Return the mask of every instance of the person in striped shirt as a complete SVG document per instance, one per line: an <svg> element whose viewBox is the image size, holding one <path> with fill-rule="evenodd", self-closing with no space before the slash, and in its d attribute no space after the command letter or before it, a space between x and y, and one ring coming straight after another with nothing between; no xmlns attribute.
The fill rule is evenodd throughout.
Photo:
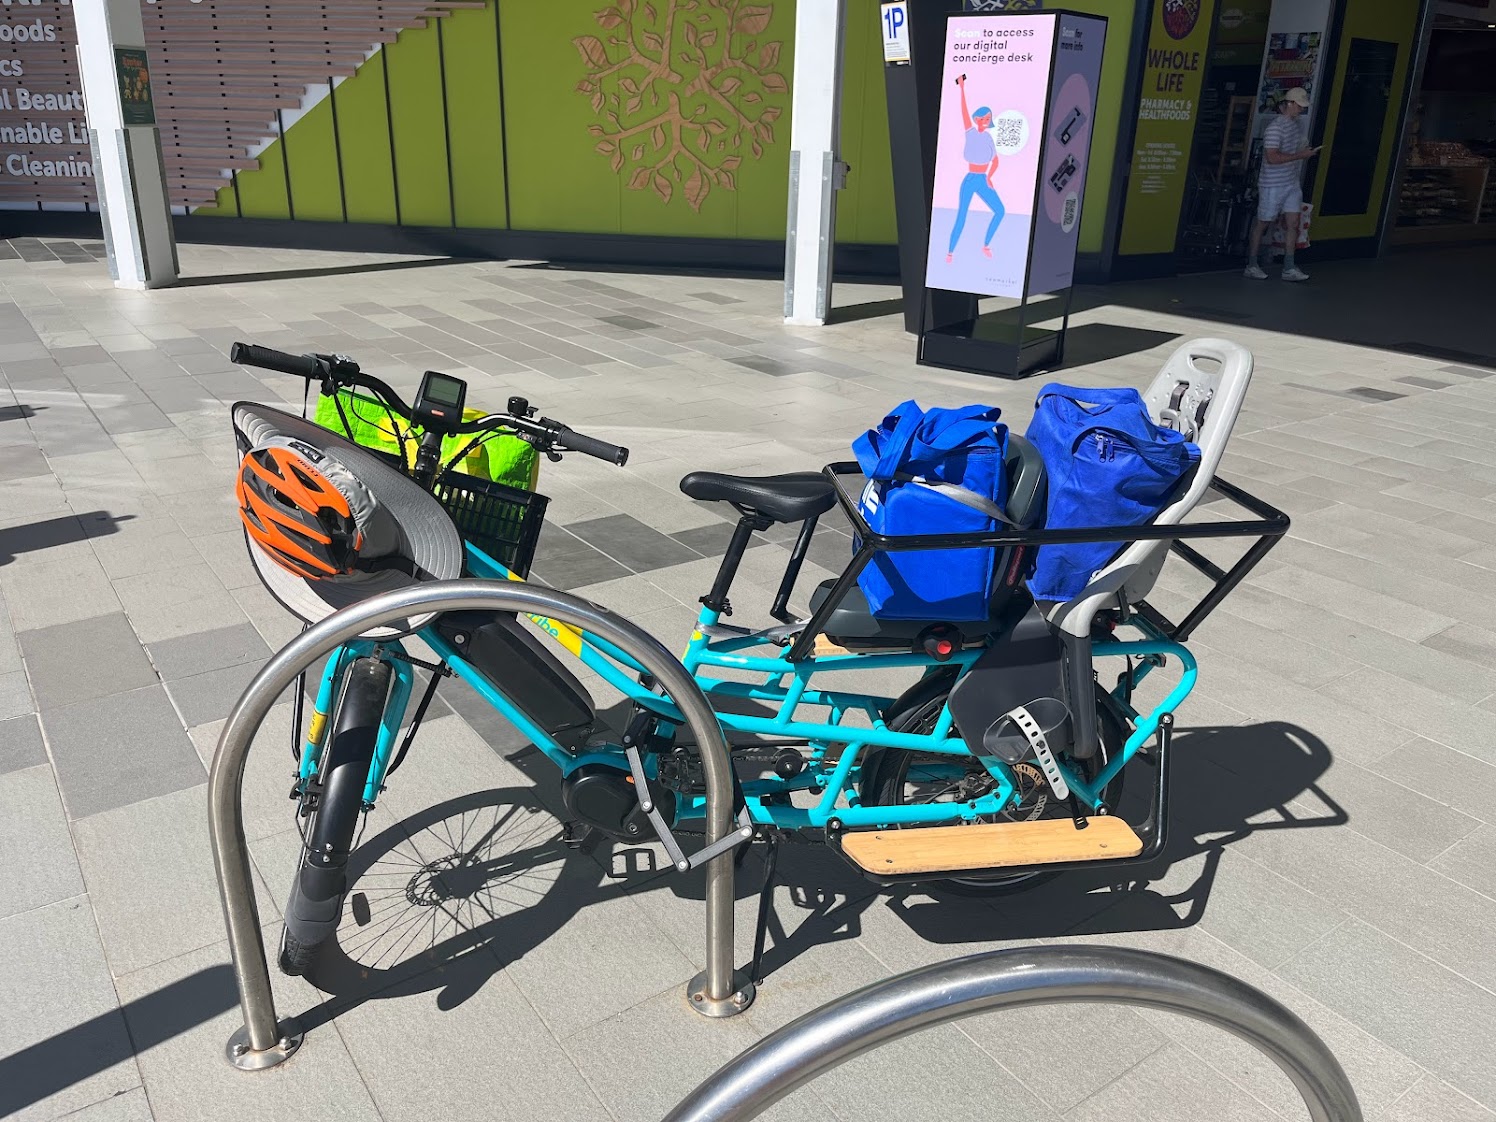
<svg viewBox="0 0 1496 1122"><path fill-rule="evenodd" d="M1307 146L1305 121L1300 119L1310 106L1306 89L1295 87L1287 91L1280 103L1278 114L1265 130L1263 145L1263 160L1258 179L1258 213L1249 240L1249 259L1244 275L1254 279L1265 279L1267 274L1258 261L1264 235L1272 224L1281 219L1285 228L1285 249L1282 278L1287 281L1306 281L1309 276L1297 267L1295 257L1303 195L1301 181L1304 161L1317 154L1321 148Z"/></svg>

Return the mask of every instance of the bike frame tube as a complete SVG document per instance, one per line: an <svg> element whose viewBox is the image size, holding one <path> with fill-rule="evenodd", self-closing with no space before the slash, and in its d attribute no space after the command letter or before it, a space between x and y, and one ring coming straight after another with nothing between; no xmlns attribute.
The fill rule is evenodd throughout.
<svg viewBox="0 0 1496 1122"><path fill-rule="evenodd" d="M651 635L603 608L566 593L506 581L454 580L420 584L383 594L340 611L300 633L266 663L247 686L223 726L208 776L209 834L235 978L245 1023L230 1043L229 1056L236 1066L249 1069L273 1066L294 1052L299 1031L294 1022L279 1022L272 995L244 825L242 789L249 750L269 710L312 662L377 627L426 612L481 610L540 614L576 625L613 643L645 666L673 698L695 738L707 791L706 833L708 845L723 839L733 828L734 801L732 768L721 726L707 700L683 666ZM740 985L734 970L734 855L728 849L706 865L706 968L699 994L713 1010L741 1011L751 1002L750 987Z"/></svg>
<svg viewBox="0 0 1496 1122"><path fill-rule="evenodd" d="M1288 1076L1306 1103L1312 1122L1363 1122L1354 1088L1333 1053L1303 1021L1283 1005L1246 983L1203 965L1131 948L1067 946L1001 950L936 964L864 988L828 1004L784 1026L728 1062L678 1104L663 1122L748 1122L791 1093L843 1063L913 1033L984 1012L1065 1003L1124 1004L1182 1015L1229 1031L1267 1056Z"/></svg>
<svg viewBox="0 0 1496 1122"><path fill-rule="evenodd" d="M808 688L816 672L880 669L934 669L953 664L967 670L987 648L964 648L942 664L927 655L903 651L819 656L792 662L792 653L763 635L731 636L714 641L705 632L719 621L719 612L703 605L682 661L706 695L765 701L778 707L774 717L719 712L720 725L733 732L809 742L820 761L831 744L859 745L856 753L845 747L815 807L763 806L765 794L806 789L805 781L754 780L762 792L745 796L751 818L757 823L788 828L823 828L835 818L847 827L970 821L1003 810L1019 788L1011 767L999 760L983 760L999 783L994 791L968 802L880 808L858 806L855 792L861 754L868 748L899 749L959 758L973 755L963 739L954 735L951 711L944 707L931 733L904 733L886 729L880 718L894 699L872 695ZM1137 723L1120 753L1089 783L1062 760L1058 762L1076 796L1092 811L1105 806L1101 793L1193 689L1198 671L1192 654L1144 614L1128 621L1146 637L1138 641L1102 640L1093 644L1093 658L1176 655L1186 669L1180 683L1146 716L1123 704ZM671 721L680 722L680 712L666 699L642 686L634 676L641 667L602 638L534 613L528 617L625 697ZM523 731L565 775L583 762L532 724L505 695L468 665L433 629L421 634L486 701ZM753 684L708 676L702 672L711 667L765 674L765 683ZM469 564L512 580L517 579L499 562L469 546ZM624 767L621 750L610 748L587 752L586 760ZM698 797L677 802L677 820L695 817L705 805ZM830 721L797 720L801 705L830 709ZM851 710L870 715L873 728L846 726L841 722ZM1134 686L1155 667L1146 661L1133 669ZM773 648L773 656L749 654L756 648Z"/></svg>

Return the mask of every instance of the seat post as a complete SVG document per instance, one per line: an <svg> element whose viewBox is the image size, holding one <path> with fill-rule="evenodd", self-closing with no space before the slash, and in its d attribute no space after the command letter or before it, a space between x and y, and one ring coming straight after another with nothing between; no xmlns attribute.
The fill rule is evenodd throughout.
<svg viewBox="0 0 1496 1122"><path fill-rule="evenodd" d="M728 592L754 532L768 529L774 521L746 508L736 507L743 514L735 528L733 536L723 557L711 591L699 601L717 614L731 615Z"/></svg>
<svg viewBox="0 0 1496 1122"><path fill-rule="evenodd" d="M789 598L792 594L811 540L816 528L819 516L813 515L804 521L794 546L770 611L770 615L784 623L795 623L789 612L788 607Z"/></svg>

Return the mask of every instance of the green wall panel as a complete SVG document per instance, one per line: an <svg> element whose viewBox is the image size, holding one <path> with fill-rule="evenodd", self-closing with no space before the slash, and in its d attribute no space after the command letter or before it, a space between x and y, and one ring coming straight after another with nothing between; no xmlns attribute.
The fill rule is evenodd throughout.
<svg viewBox="0 0 1496 1122"><path fill-rule="evenodd" d="M781 239L784 232L789 141L788 115L794 4L781 0L719 7L694 0L559 0L543 5L517 0L501 0L505 89L511 108L507 121L511 219L516 229Z"/></svg>
<svg viewBox="0 0 1496 1122"><path fill-rule="evenodd" d="M301 220L341 221L344 219L332 102L325 97L286 129L283 140L284 158L288 163L293 216Z"/></svg>
<svg viewBox="0 0 1496 1122"><path fill-rule="evenodd" d="M837 241L889 245L897 241L882 43L879 27L880 9L876 0L848 0L844 40L841 128L841 157L851 168L847 188L838 197Z"/></svg>
<svg viewBox="0 0 1496 1122"><path fill-rule="evenodd" d="M262 157L262 169L237 176L238 202L247 217L287 218L332 220L368 223L526 229L545 231L779 240L785 235L795 0L745 0L719 5L703 0L489 0L488 5L403 31L294 125ZM877 0L847 0L841 155L852 167L847 189L839 197L837 240L889 244L897 240ZM1132 0L1068 0L1064 7L1111 17L1081 240L1082 250L1099 251L1115 153L1132 20ZM205 213L236 213L231 187ZM288 200L282 158L290 163L291 192Z"/></svg>
<svg viewBox="0 0 1496 1122"><path fill-rule="evenodd" d="M290 214L282 143L278 140L269 145L259 156L259 170L242 172L236 176L235 185L237 189L241 216L248 218L286 219Z"/></svg>
<svg viewBox="0 0 1496 1122"><path fill-rule="evenodd" d="M447 146L440 43L434 26L401 31L396 42L383 48L389 95L390 124L401 222L407 225L440 226L451 225L452 215L447 159Z"/></svg>
<svg viewBox="0 0 1496 1122"><path fill-rule="evenodd" d="M443 50L448 132L452 138L451 155L452 191L456 226L499 229L506 225L503 156L503 125L500 90L496 10L492 2L484 9L461 10L437 24Z"/></svg>
<svg viewBox="0 0 1496 1122"><path fill-rule="evenodd" d="M1336 81L1324 130L1326 149L1319 157L1313 198L1322 198L1331 162L1351 48L1357 38L1397 43L1397 56L1382 131L1382 140L1375 167L1367 213L1359 215L1314 216L1310 238L1321 241L1342 238L1371 237L1378 232L1379 218L1398 145L1396 126L1406 98L1409 68L1415 53L1420 0L1380 0L1375 4L1355 4L1346 9L1338 56L1335 65Z"/></svg>
<svg viewBox="0 0 1496 1122"><path fill-rule="evenodd" d="M393 225L397 221L394 172L385 89L383 52L378 52L363 64L354 75L336 86L334 92L340 147L341 169L347 221Z"/></svg>

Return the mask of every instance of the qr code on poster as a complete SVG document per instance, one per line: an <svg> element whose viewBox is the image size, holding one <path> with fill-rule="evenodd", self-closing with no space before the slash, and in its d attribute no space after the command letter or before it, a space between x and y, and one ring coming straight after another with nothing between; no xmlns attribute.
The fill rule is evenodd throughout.
<svg viewBox="0 0 1496 1122"><path fill-rule="evenodd" d="M998 150L1022 148L1025 140L1025 121L1020 117L1003 117L994 121L992 127L994 143Z"/></svg>
<svg viewBox="0 0 1496 1122"><path fill-rule="evenodd" d="M1078 207L1078 196L1072 195L1064 199L1062 226L1064 230L1068 231L1075 225Z"/></svg>

